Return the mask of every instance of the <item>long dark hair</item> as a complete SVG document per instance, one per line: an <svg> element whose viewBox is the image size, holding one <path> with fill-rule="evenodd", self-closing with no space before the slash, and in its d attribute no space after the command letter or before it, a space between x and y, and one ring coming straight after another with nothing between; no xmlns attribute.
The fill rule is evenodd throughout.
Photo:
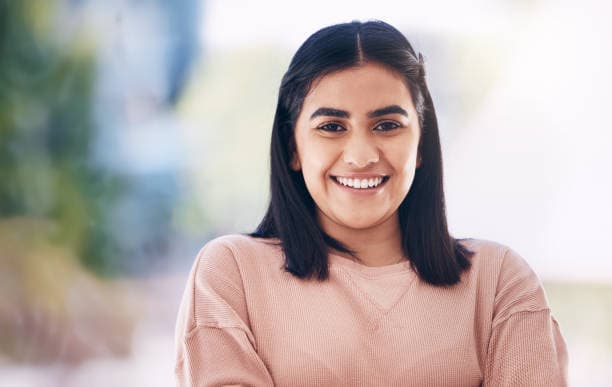
<svg viewBox="0 0 612 387"><path fill-rule="evenodd" d="M304 100L314 80L332 72L360 65L366 62L376 62L384 65L403 76L416 108L421 129L419 148L421 163L415 174L412 186L398 209L402 236L402 247L412 266L422 280L433 285L452 285L458 283L462 272L470 267L471 252L449 234L445 212L441 150L436 116L433 103L426 84L422 54L417 55L404 35L392 26L380 21L354 22L325 27L308 38L296 52L282 80L272 129L271 148L271 171L270 178L271 198L267 212L255 231L248 236L279 239L285 255L285 269L298 278L328 279L328 253L330 247L342 252L354 255L352 251L322 230L317 221L315 204L305 185L302 172L291 170L290 164L295 148L294 128Z"/></svg>

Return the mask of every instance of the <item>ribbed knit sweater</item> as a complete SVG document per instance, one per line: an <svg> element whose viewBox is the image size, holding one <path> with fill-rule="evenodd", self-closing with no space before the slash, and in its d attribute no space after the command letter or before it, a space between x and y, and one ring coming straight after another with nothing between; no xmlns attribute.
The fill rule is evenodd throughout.
<svg viewBox="0 0 612 387"><path fill-rule="evenodd" d="M407 261L387 266L369 267L338 255L329 254L330 277L328 281L302 280L284 271L284 255L277 239L262 239L239 235L229 235L210 240L199 253L191 271L180 308L176 329L177 354L175 372L179 386L221 386L225 385L282 386L567 386L567 350L557 322L552 315L540 280L524 259L511 249L490 241L469 239L461 242L474 252L471 269L462 274L461 282L451 287L435 287L420 280Z"/></svg>

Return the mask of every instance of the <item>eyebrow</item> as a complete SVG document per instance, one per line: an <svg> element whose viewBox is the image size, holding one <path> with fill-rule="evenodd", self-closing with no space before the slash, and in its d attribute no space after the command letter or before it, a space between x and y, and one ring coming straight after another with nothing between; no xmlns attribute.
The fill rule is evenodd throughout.
<svg viewBox="0 0 612 387"><path fill-rule="evenodd" d="M389 114L400 114L408 118L408 114L406 110L397 105L390 105L367 113L367 117L371 118L383 116ZM329 116L341 118L350 118L350 113L346 111L338 109L325 107L321 107L314 112L309 119L311 120L319 116Z"/></svg>
<svg viewBox="0 0 612 387"><path fill-rule="evenodd" d="M406 117L408 117L408 112L404 109L397 105L390 105L373 111L368 113L367 115L370 119L371 118L377 117L389 114L400 114Z"/></svg>
<svg viewBox="0 0 612 387"><path fill-rule="evenodd" d="M332 108L324 107L322 107L318 109L311 115L310 120L311 120L319 116L329 116L341 118L349 118L350 114L346 111Z"/></svg>

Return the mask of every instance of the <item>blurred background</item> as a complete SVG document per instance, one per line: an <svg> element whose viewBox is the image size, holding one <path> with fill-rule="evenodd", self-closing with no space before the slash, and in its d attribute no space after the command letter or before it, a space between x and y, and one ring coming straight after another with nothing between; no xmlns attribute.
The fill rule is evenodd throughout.
<svg viewBox="0 0 612 387"><path fill-rule="evenodd" d="M525 0L332 2L319 0L297 3L266 0L106 0L0 0L0 291L0 386L173 386L174 322L187 275L196 253L205 242L221 234L252 231L262 216L268 200L269 138L279 82L295 49L314 31L332 23L380 18L401 29L426 59L429 83L438 114L443 145L449 223L455 236L491 239L512 246L529 262L543 280L552 308L569 345L571 386L612 386L612 254L608 248L612 229L612 128L607 114L612 97L611 3L606 1Z"/></svg>

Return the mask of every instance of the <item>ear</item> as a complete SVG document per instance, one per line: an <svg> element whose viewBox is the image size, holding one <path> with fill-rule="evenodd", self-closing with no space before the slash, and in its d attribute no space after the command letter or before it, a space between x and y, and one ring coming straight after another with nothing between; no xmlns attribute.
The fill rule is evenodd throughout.
<svg viewBox="0 0 612 387"><path fill-rule="evenodd" d="M293 152L292 158L290 164L290 168L294 171L296 172L300 170L301 168L301 164L298 157L296 152Z"/></svg>
<svg viewBox="0 0 612 387"><path fill-rule="evenodd" d="M419 153L417 154L416 167L417 168L419 168L421 166L422 162L421 156L419 151Z"/></svg>

